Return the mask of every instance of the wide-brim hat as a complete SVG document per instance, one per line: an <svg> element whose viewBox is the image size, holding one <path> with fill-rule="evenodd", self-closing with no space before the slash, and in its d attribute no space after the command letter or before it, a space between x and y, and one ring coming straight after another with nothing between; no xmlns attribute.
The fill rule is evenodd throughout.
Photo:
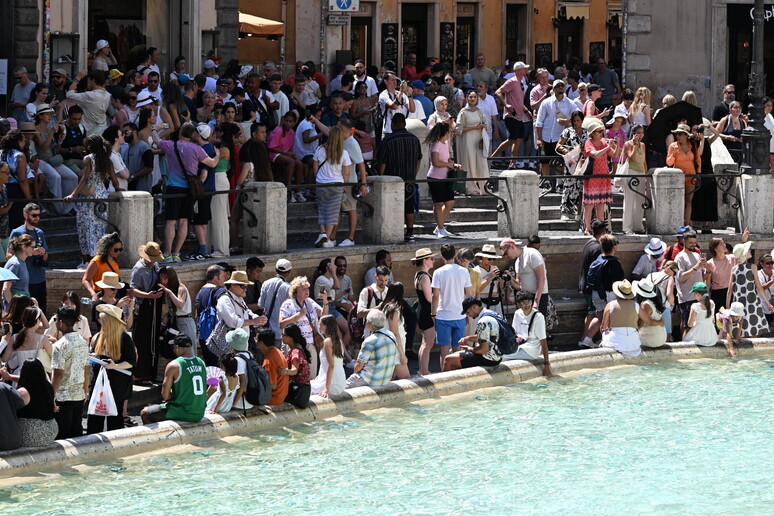
<svg viewBox="0 0 774 516"><path fill-rule="evenodd" d="M126 325L125 321L123 319L123 311L117 306L106 303L97 306L96 309L99 313L104 313L114 318L119 321L123 324Z"/></svg>
<svg viewBox="0 0 774 516"><path fill-rule="evenodd" d="M648 279L646 278L641 280L633 282L632 287L634 293L644 298L651 298L656 297L657 294L655 285Z"/></svg>
<svg viewBox="0 0 774 516"><path fill-rule="evenodd" d="M625 123L626 119L627 121L627 117L625 114L621 113L615 113L611 118L606 124L607 127L612 127L612 126L617 118L623 118Z"/></svg>
<svg viewBox="0 0 774 516"><path fill-rule="evenodd" d="M628 300L633 299L635 295L633 291L631 283L627 280L620 281L614 282L612 287L614 294L618 297L622 299Z"/></svg>
<svg viewBox="0 0 774 516"><path fill-rule="evenodd" d="M234 271L231 276L229 280L225 281L225 285L226 284L253 285L253 282L249 281L246 271Z"/></svg>
<svg viewBox="0 0 774 516"><path fill-rule="evenodd" d="M158 243L152 241L138 247L138 254L144 259L150 262L156 263L162 261L164 258L163 254Z"/></svg>
<svg viewBox="0 0 774 516"><path fill-rule="evenodd" d="M480 252L476 253L476 257L482 257L494 259L499 259L503 257L497 254L495 246L491 244L485 244Z"/></svg>
<svg viewBox="0 0 774 516"><path fill-rule="evenodd" d="M137 102L136 107L141 107L146 106L153 103L154 101L154 97L150 96L145 96L141 98L138 98Z"/></svg>
<svg viewBox="0 0 774 516"><path fill-rule="evenodd" d="M19 124L19 129L21 133L26 134L39 134L39 133L36 129L35 124L32 122L21 122L23 123Z"/></svg>
<svg viewBox="0 0 774 516"><path fill-rule="evenodd" d="M418 262L423 260L427 258L434 257L437 255L431 251L433 250L426 248L422 248L415 251L415 257L412 258L411 261Z"/></svg>
<svg viewBox="0 0 774 516"><path fill-rule="evenodd" d="M55 111L50 105L46 103L41 103L43 104L38 105L36 111L36 116L46 113L55 113Z"/></svg>
<svg viewBox="0 0 774 516"><path fill-rule="evenodd" d="M109 271L103 273L102 279L94 283L101 288L121 289L124 288L125 284L119 281L119 277L117 273Z"/></svg>
<svg viewBox="0 0 774 516"><path fill-rule="evenodd" d="M237 328L226 333L225 339L227 344L235 350L238 351L247 351L248 349L249 334L242 328Z"/></svg>
<svg viewBox="0 0 774 516"><path fill-rule="evenodd" d="M747 262L747 256L749 252L753 242L749 241L748 242L737 244L733 247L733 253L739 263Z"/></svg>
<svg viewBox="0 0 774 516"><path fill-rule="evenodd" d="M649 255L653 256L663 254L666 249L665 243L658 238L651 238L649 244L644 248L644 252Z"/></svg>
<svg viewBox="0 0 774 516"><path fill-rule="evenodd" d="M726 309L726 313L733 316L741 317L745 317L745 310L744 305L740 302L732 302L730 308Z"/></svg>
<svg viewBox="0 0 774 516"><path fill-rule="evenodd" d="M679 124L676 129L670 131L674 134L679 133L684 133L689 136L691 135L691 131L689 126L685 124Z"/></svg>

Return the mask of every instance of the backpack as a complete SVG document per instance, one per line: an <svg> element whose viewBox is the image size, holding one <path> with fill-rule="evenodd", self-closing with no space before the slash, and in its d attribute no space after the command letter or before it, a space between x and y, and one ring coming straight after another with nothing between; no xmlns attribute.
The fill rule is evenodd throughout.
<svg viewBox="0 0 774 516"><path fill-rule="evenodd" d="M218 321L217 311L215 306L213 304L213 297L218 287L213 287L210 294L207 306L199 315L198 319L199 329L199 339L206 341L210 336Z"/></svg>
<svg viewBox="0 0 774 516"><path fill-rule="evenodd" d="M355 302L349 312L347 318L351 338L356 339L362 339L365 329L365 319L358 317L358 309L359 302ZM368 295L367 307L370 307L372 301L375 296L373 288L369 286L367 287Z"/></svg>
<svg viewBox="0 0 774 516"><path fill-rule="evenodd" d="M516 337L514 329L510 326L504 318L492 310L485 309L481 311L480 316L488 316L494 318L497 322L499 327L498 338L496 345L501 354L507 355L516 352L518 348L518 344L515 337Z"/></svg>
<svg viewBox="0 0 774 516"><path fill-rule="evenodd" d="M241 352L236 354L246 361L246 371L247 385L242 396L251 404L256 405L265 405L270 401L272 394L271 385L268 374L262 366L258 364L254 357L249 352Z"/></svg>
<svg viewBox="0 0 774 516"><path fill-rule="evenodd" d="M601 299L607 298L602 283L602 278L608 264L608 260L600 254L591 264L586 274L586 279L585 283L584 294L589 295L595 291L599 293Z"/></svg>

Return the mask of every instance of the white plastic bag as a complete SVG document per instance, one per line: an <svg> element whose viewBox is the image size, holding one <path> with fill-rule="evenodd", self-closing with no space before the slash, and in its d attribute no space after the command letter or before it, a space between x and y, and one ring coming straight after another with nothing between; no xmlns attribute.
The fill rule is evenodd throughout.
<svg viewBox="0 0 774 516"><path fill-rule="evenodd" d="M87 413L90 415L101 416L117 416L118 414L116 405L108 378L106 369L103 366L98 374L89 404Z"/></svg>

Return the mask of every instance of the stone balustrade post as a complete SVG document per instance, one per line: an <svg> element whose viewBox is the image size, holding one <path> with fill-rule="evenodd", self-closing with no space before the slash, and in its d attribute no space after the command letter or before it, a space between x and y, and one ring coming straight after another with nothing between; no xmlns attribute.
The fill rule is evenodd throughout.
<svg viewBox="0 0 774 516"><path fill-rule="evenodd" d="M403 179L393 176L375 176L368 179L369 186L371 191L363 200L373 207L373 213L371 217L363 217L361 242L371 244L398 244L404 241L404 216L403 211L405 192Z"/></svg>
<svg viewBox="0 0 774 516"><path fill-rule="evenodd" d="M152 241L154 236L154 201L152 195L143 191L120 191L111 193L107 198L112 199L117 199L117 202L107 202L107 219L109 223L107 232L118 230L125 251L119 255L119 265L123 268L132 268L139 258L138 247ZM88 207L99 210L100 206L91 202Z"/></svg>
<svg viewBox="0 0 774 516"><path fill-rule="evenodd" d="M741 207L739 214L740 229L748 228L751 233L771 235L774 224L774 211L772 207L772 199L774 199L774 179L770 174L758 175L751 175L743 174L740 178L739 189L741 201Z"/></svg>
<svg viewBox="0 0 774 516"><path fill-rule="evenodd" d="M499 175L508 179L504 181L498 181L498 195L506 200L507 205L505 212L498 212L498 236L502 237L525 238L538 233L539 223L540 203L539 178L538 174L530 170L506 170Z"/></svg>
<svg viewBox="0 0 774 516"><path fill-rule="evenodd" d="M683 225L685 200L685 175L681 170L673 168L656 168L652 178L652 209L646 212L646 231L650 234L661 234L665 235L672 234L678 226Z"/></svg>
<svg viewBox="0 0 774 516"><path fill-rule="evenodd" d="M275 182L250 182L245 185L245 191L237 194L241 196L243 208L243 216L240 226L243 238L243 249L245 254L266 254L283 252L287 250L287 190L284 184Z"/></svg>

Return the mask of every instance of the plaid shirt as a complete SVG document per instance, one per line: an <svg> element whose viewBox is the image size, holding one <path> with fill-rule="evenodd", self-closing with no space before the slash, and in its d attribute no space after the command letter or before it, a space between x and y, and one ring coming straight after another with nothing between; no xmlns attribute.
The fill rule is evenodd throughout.
<svg viewBox="0 0 774 516"><path fill-rule="evenodd" d="M395 364L397 360L397 353L396 340L394 336L390 331L383 328L376 331L363 341L357 361L365 364L365 366L357 375L372 387L377 387L385 385L391 381Z"/></svg>

